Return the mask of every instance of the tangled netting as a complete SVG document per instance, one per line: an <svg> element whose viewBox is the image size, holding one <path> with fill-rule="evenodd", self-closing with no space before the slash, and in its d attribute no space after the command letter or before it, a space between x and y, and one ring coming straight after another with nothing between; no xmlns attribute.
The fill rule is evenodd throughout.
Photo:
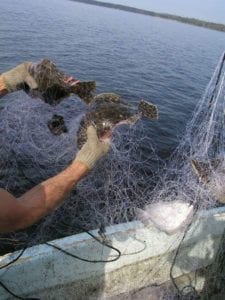
<svg viewBox="0 0 225 300"><path fill-rule="evenodd" d="M12 240L7 236L6 242L1 244L1 248L9 250L13 247L20 247L29 240L30 245L80 232L80 226L88 230L106 226L112 224L125 222L134 218L135 207L146 204L144 195L146 187L151 186L156 177L151 175L157 171L159 162L153 150L151 140L145 134L145 122L140 121L133 127L123 125L115 131L112 140L112 148L109 154L99 162L92 172L75 187L66 200L58 209L31 229L22 231L12 234ZM88 108L79 98L73 97L66 99L56 106L52 107L40 100L30 98L21 92L14 95L14 99L7 104L1 112L0 125L0 154L0 186L18 197L36 185L66 168L75 157L77 149L77 134L81 120ZM69 131L57 136L51 133L47 125L54 114L62 116ZM31 233L35 232L31 238Z"/></svg>
<svg viewBox="0 0 225 300"><path fill-rule="evenodd" d="M214 192L220 187L224 187L225 177L216 171L222 172L224 162L225 136L225 125L224 121L225 117L225 53L221 59L210 81L202 98L199 102L194 112L192 120L188 123L184 137L175 151L172 155L168 164L166 164L164 172L161 172L161 178L153 191L149 191L149 199L155 202L162 201L168 201L181 200L192 204L199 209L205 209L216 206L218 198L214 197ZM203 184L200 184L201 180L196 176L191 163L192 159L205 164L207 167L207 178ZM213 179L215 187L209 190L208 187ZM215 160L220 167L215 168Z"/></svg>
<svg viewBox="0 0 225 300"><path fill-rule="evenodd" d="M162 162L154 152L153 142L146 134L144 122L140 122L133 127L122 126L115 131L112 140L112 150L96 167L88 176L77 185L62 205L53 213L27 231L18 232L6 237L2 236L1 240L4 241L4 250L8 247L22 247L25 243L30 245L79 232L81 227L87 230L95 228L103 229L107 225L125 222L135 219L137 208L143 209L147 205L163 201L172 202L176 200L193 205L195 211L204 210L220 205L221 195L225 190L224 162L225 134L225 53L221 59L203 96L196 108L192 119L187 126L186 133L180 144L168 161ZM76 140L80 121L88 108L77 98L70 98L53 108L38 100L28 98L21 100L18 94L18 99L6 105L1 112L0 121L0 166L0 186L7 189L16 196L20 196L29 189L47 178L56 174L67 166L73 159L77 150ZM194 286L184 286L180 292L175 282L178 291L174 294L171 289L162 290L161 299L194 299L199 297ZM52 135L47 126L47 122L54 114L62 115L68 128L68 132L57 136ZM207 168L197 171L193 170L192 160L206 164ZM171 265L179 264L179 256L178 251ZM180 241L181 245L189 228L187 224ZM160 267L160 260L155 270L148 270L154 275ZM191 270L195 270L194 265L198 263L193 259ZM184 257L180 258L183 264Z"/></svg>
<svg viewBox="0 0 225 300"><path fill-rule="evenodd" d="M221 58L201 100L199 102L190 121L187 126L185 135L177 148L170 158L163 171L158 174L158 182L153 191L149 189L146 195L150 203L156 203L166 201L173 203L173 201L181 201L193 205L194 209L194 215L190 216L190 219L181 232L182 236L180 240L180 245L178 249L182 248L182 243L194 219L196 212L205 210L219 206L224 203L225 185L225 167L224 163L225 145L225 52ZM180 290L174 281L174 284L177 289L176 295L170 290L164 290L162 293L164 299L201 299L194 286L184 287ZM173 265L183 265L188 255L179 257L178 250L173 261ZM198 269L198 260L188 258L189 269L193 270ZM205 275L208 280L206 283L208 285L210 281L216 282L222 276L219 272L213 274L214 277L209 279L206 270ZM201 167L196 171L193 167L192 161L198 162ZM203 299L209 299L206 292ZM148 204L146 207L146 213L148 213Z"/></svg>

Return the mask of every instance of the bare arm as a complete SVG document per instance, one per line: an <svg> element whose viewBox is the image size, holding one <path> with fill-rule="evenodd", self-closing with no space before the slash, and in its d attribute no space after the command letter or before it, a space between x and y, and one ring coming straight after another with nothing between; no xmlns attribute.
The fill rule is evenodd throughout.
<svg viewBox="0 0 225 300"><path fill-rule="evenodd" d="M56 208L64 199L81 178L85 176L89 170L93 168L95 164L109 149L109 143L101 143L98 139L96 131L91 125L87 131L87 141L77 155L75 160L67 169L55 176L43 182L24 194L20 198L16 198L5 190L0 188L0 232L8 232L13 231L27 227L33 224ZM26 83L31 89L37 88L37 84L29 71L31 64L32 63L26 62L11 70L0 75L0 97L10 92L16 91L22 83ZM68 78L68 84L74 84L74 78Z"/></svg>
<svg viewBox="0 0 225 300"><path fill-rule="evenodd" d="M0 189L0 232L9 232L28 227L52 211L62 202L79 180L87 174L88 170L87 166L80 162L75 162L66 169L57 175L41 183L30 190L20 197L16 198L5 190Z"/></svg>
<svg viewBox="0 0 225 300"><path fill-rule="evenodd" d="M56 208L64 200L67 195L78 182L82 178L87 174L89 170L93 168L95 164L102 156L106 154L109 149L109 142L100 142L97 136L97 132L93 126L87 128L87 140L81 149L77 154L76 158L72 164L66 169L57 175L45 181L31 189L19 198L16 198L5 190L0 189L0 232L8 232L13 231L27 227L33 224Z"/></svg>
<svg viewBox="0 0 225 300"><path fill-rule="evenodd" d="M56 176L45 181L33 188L18 199L3 189L0 189L0 232L8 232L28 227L53 210L64 200L67 195L80 179L88 173L88 166L81 162L75 162L65 170ZM6 86L2 76L0 76L0 98L9 92Z"/></svg>

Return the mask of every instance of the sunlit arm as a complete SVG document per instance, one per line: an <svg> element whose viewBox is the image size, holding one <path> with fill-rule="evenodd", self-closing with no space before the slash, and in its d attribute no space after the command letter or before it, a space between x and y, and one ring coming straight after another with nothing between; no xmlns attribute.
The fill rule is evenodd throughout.
<svg viewBox="0 0 225 300"><path fill-rule="evenodd" d="M62 202L72 189L78 182L82 178L87 174L88 170L87 166L84 164L79 162L75 162L66 169L54 177L47 180L36 186L18 198L16 198L5 190L0 188L0 232L9 232L25 228L33 224L43 217L51 212Z"/></svg>

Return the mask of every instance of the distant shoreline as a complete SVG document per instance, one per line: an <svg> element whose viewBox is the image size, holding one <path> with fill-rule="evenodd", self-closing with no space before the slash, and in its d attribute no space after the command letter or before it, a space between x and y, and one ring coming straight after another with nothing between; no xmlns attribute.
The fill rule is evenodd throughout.
<svg viewBox="0 0 225 300"><path fill-rule="evenodd" d="M205 28L219 31L224 32L225 32L225 24L210 22L193 18L182 17L180 16L165 13L161 13L145 10L132 7L118 4L115 4L103 2L92 0L70 0L73 1L87 4L99 6L126 11L139 14L167 19L176 21Z"/></svg>

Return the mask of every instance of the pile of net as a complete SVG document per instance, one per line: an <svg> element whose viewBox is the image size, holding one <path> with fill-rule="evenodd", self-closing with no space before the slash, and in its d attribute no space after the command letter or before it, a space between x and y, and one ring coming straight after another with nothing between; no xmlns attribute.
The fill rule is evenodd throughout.
<svg viewBox="0 0 225 300"><path fill-rule="evenodd" d="M198 210L206 209L217 206L219 202L223 202L222 195L225 191L225 164L224 158L225 152L225 59L225 53L221 58L201 100L199 102L195 110L191 121L188 123L184 137L175 151L172 155L156 187L153 191L149 191L149 198L156 202L163 201L169 201L180 200L191 204Z"/></svg>
<svg viewBox="0 0 225 300"><path fill-rule="evenodd" d="M29 229L12 234L8 237L3 236L1 245L4 249L8 247L20 248L26 244L31 245L82 231L130 221L137 218L137 208L147 212L148 206L156 203L180 201L194 207L194 213L190 216L189 225L197 211L204 210L221 205L225 191L224 153L225 141L225 53L221 59L203 96L196 107L192 119L188 124L185 135L180 144L168 161L164 162L157 156L153 146L154 142L146 134L145 123L139 122L135 127L122 126L115 131L112 140L112 148L109 154L101 160L91 173L76 186L62 205L48 217ZM77 133L80 122L87 109L80 99L73 96L54 107L48 106L43 101L26 97L22 94L15 94L13 102L6 104L4 108L0 113L0 186L18 197L37 184L50 177L55 175L69 165L74 158L77 150ZM58 136L52 134L48 127L48 121L54 115L62 115L69 131ZM168 298L174 297L167 293ZM188 227L183 229L184 234Z"/></svg>
<svg viewBox="0 0 225 300"><path fill-rule="evenodd" d="M172 217L165 220L158 220L167 213L162 211L168 207L172 207L174 203L180 203L185 204L192 209L192 214L189 215L180 229L180 237L179 246L172 260L172 264L170 275L171 280L176 291L175 293L170 289L165 288L162 294L162 299L208 299L209 290L214 283L214 288L221 285L222 280L224 283L224 271L220 260L216 267L218 271L209 274L207 269L201 270L201 275L207 279L201 295L198 293L195 284L191 284L187 286L181 284L181 289L173 278L173 270L174 266L185 266L184 269L193 270L197 270L200 258L192 256L191 252L195 245L191 245L186 255L179 256L180 250L190 227L194 220L196 213L220 206L225 203L225 94L225 52L221 58L203 96L197 105L191 120L187 125L186 132L182 140L177 148L170 158L163 171L158 174L158 182L153 190L148 190L146 196L149 200L149 204L145 208L139 216L144 222L154 223L159 229L163 228L166 232L170 230L169 226L166 222L176 223L176 219L179 214L174 209ZM223 262L224 258L224 249L219 249L223 254ZM224 239L221 244L224 248ZM154 214L158 216L157 220ZM196 279L191 282L197 282Z"/></svg>
<svg viewBox="0 0 225 300"><path fill-rule="evenodd" d="M3 235L1 239L1 250L5 252L20 248L24 245L31 245L66 236L85 230L90 230L135 219L135 207L142 207L146 204L145 189L152 185L156 177L152 174L157 172L159 161L152 147L152 141L145 133L145 123L140 121L133 127L124 124L114 132L111 144L112 145L110 153L100 161L97 165L73 190L61 206L50 215L31 228L8 235ZM68 166L76 156L77 148L77 134L81 120L87 111L87 107L80 98L73 95L55 106L51 106L40 100L31 98L21 91L14 94L8 102L0 112L0 187L4 188L17 197L21 195L44 180L57 174ZM67 132L57 135L53 134L48 127L48 123L55 115L62 116L67 128Z"/></svg>

